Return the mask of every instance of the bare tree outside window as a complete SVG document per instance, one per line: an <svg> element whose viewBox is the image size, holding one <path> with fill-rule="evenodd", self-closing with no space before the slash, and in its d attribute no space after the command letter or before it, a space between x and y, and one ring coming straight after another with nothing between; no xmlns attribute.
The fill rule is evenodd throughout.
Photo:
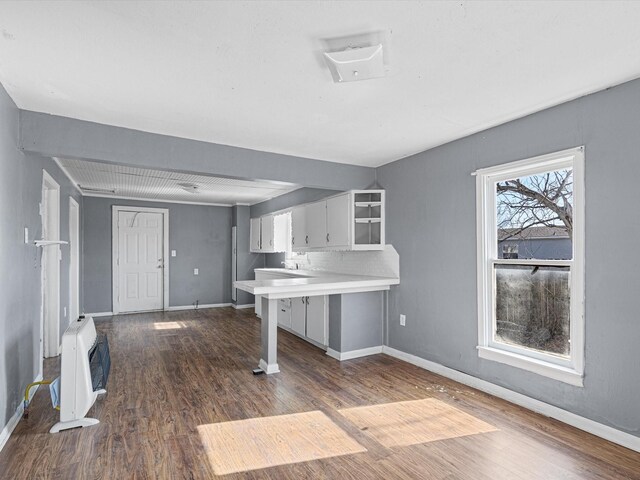
<svg viewBox="0 0 640 480"><path fill-rule="evenodd" d="M518 254L518 259L563 259L572 257L573 205L573 180L572 169L562 169L554 171L502 181L496 183L497 228L498 246L502 245L503 259L515 259L510 255L504 255L505 240ZM513 265L495 265L496 293L495 313L496 317L495 340L562 356L570 356L569 268L511 264Z"/></svg>

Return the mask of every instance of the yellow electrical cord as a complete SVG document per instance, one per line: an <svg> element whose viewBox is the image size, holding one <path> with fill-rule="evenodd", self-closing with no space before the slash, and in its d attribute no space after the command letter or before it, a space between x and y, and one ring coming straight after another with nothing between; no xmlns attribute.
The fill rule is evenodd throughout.
<svg viewBox="0 0 640 480"><path fill-rule="evenodd" d="M27 419L28 413L29 397L29 393L32 387L39 385L47 385L51 384L54 380L43 380L41 381L33 382L28 385L25 390L24 401L24 412L23 417ZM55 409L60 410L60 406L56 406Z"/></svg>

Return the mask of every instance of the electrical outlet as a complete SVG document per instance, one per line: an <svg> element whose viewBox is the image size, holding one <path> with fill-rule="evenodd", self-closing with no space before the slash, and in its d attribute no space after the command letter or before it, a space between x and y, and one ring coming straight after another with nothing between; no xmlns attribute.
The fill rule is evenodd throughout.
<svg viewBox="0 0 640 480"><path fill-rule="evenodd" d="M194 275L199 275L199 270L198 268L194 268Z"/></svg>
<svg viewBox="0 0 640 480"><path fill-rule="evenodd" d="M25 227L24 230L24 243L27 244L29 243L29 231L28 227Z"/></svg>
<svg viewBox="0 0 640 480"><path fill-rule="evenodd" d="M406 326L406 315L402 314L400 314L400 325L402 326Z"/></svg>
<svg viewBox="0 0 640 480"><path fill-rule="evenodd" d="M177 253L176 250L171 250L171 257L176 257Z"/></svg>

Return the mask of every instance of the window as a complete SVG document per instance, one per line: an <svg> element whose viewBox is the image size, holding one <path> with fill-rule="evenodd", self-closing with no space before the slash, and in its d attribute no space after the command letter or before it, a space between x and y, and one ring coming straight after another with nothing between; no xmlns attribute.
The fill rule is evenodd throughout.
<svg viewBox="0 0 640 480"><path fill-rule="evenodd" d="M478 256L479 357L504 363L581 387L584 364L584 172L584 148L573 149L476 171L477 198Z"/></svg>

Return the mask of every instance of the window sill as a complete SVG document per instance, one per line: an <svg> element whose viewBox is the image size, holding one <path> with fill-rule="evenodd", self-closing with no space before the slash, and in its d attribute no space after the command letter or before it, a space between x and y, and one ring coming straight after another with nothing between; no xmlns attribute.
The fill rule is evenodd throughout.
<svg viewBox="0 0 640 480"><path fill-rule="evenodd" d="M479 357L485 359L502 363L519 368L550 378L579 387L583 387L583 375L572 369L522 355L490 347L477 346Z"/></svg>

